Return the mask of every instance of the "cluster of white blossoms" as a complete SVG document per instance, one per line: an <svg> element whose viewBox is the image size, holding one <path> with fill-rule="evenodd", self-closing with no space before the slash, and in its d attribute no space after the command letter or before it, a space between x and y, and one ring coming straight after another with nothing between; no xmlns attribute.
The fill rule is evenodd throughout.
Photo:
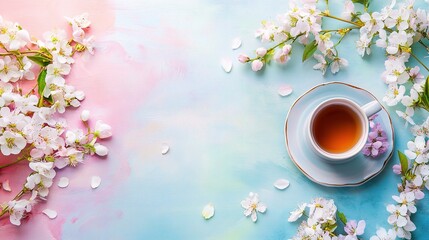
<svg viewBox="0 0 429 240"><path fill-rule="evenodd" d="M388 221L393 227L398 236L402 238L411 239L411 232L415 230L416 228L415 224L411 221L410 216L417 212L416 203L419 200L423 199L425 195L423 191L425 188L429 189L429 144L428 140L429 134L429 118L421 125L414 125L412 129L415 139L407 143L408 149L404 151L404 154L400 153L401 164L393 165L393 172L399 175L401 175L402 183L398 185L399 196L398 194L391 197L396 201L396 205L391 204L387 206L387 211L391 214L388 219Z"/></svg>
<svg viewBox="0 0 429 240"><path fill-rule="evenodd" d="M333 74L337 73L343 67L348 66L348 61L340 57L336 49L336 45L331 39L331 31L326 31L322 30L322 18L326 13L320 11L316 5L318 0L303 0L300 5L291 0L289 5L290 9L288 12L279 15L276 22L268 22L264 21L261 28L256 31L256 37L260 38L263 43L268 42L277 43L274 47L268 49L261 47L256 50L256 58L251 58L242 53L238 58L241 63L251 62L252 70L257 71L261 70L264 65L273 59L280 64L285 64L290 60L292 51L292 43L298 40L299 43L307 46L304 55L303 60L313 55L318 62L313 68L320 70L325 73L329 66ZM348 33L351 29L345 29L340 32L343 36ZM314 54L317 49L321 53Z"/></svg>
<svg viewBox="0 0 429 240"><path fill-rule="evenodd" d="M84 37L90 23L87 19L87 13L73 18L67 18L73 29L73 35L70 39L64 30L58 30L45 33L42 40L31 41L28 32L16 23L0 20L0 76L0 151L3 156L16 155L16 161L2 166L0 168L8 167L22 161L27 161L31 172L23 188L13 200L0 204L0 216L9 214L11 224L20 225L21 219L27 216L36 202L47 197L57 170L69 166L76 166L83 161L85 156L95 154L101 156L107 155L108 149L97 141L112 136L111 127L101 121L97 121L92 128L89 123L89 111L83 111L80 118L87 129L67 129L67 120L61 116L69 107L78 108L85 97L84 93L67 84L65 78L70 73L74 52L82 52L86 50L93 54L92 37ZM32 80L36 78L35 72L39 73L32 90L21 89L19 80Z"/></svg>
<svg viewBox="0 0 429 240"><path fill-rule="evenodd" d="M382 78L388 86L388 90L383 100L388 106L394 106L401 102L406 108L405 112L397 111L398 115L411 125L415 124L412 118L414 114L414 108L419 106L421 97L424 93L425 85L425 77L421 74L419 66L411 67L407 67L406 64L409 60L410 56L414 56L411 47L414 43L425 44L420 40L427 37L429 22L429 15L424 9L414 9L414 0L408 0L403 3L396 5L395 0L388 6L384 7L380 12L365 13L359 17L364 24L360 29L360 38L357 42L358 51L362 56L368 52L369 47L373 44L386 50L387 58L385 62L385 70L382 74ZM412 85L407 93L407 84Z"/></svg>
<svg viewBox="0 0 429 240"><path fill-rule="evenodd" d="M302 221L298 229L297 233L293 238L294 240L311 239L336 240L359 240L358 236L363 234L366 224L363 220L358 221L352 220L347 221L346 217L342 213L338 212L333 200L329 200L322 198L316 198L310 203L301 204L296 210L292 211L290 216L288 219L289 222L295 222L304 215L308 218ZM334 231L338 229L337 214L344 226L344 234L338 234ZM306 212L307 207L308 211Z"/></svg>

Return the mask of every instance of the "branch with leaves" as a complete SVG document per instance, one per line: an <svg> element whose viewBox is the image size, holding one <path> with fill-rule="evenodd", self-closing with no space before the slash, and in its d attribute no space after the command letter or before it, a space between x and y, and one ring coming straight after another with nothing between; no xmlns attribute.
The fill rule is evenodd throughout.
<svg viewBox="0 0 429 240"><path fill-rule="evenodd" d="M81 119L87 129L67 129L67 119L61 118L68 108L78 108L85 96L83 92L75 89L75 87L66 83L66 77L70 73L72 65L75 61L74 57L76 53L93 54L93 36L86 36L89 31L90 22L86 13L72 18L66 18L72 28L72 36L68 36L65 30L57 30L45 33L41 39L30 38L29 32L16 23L0 20L0 151L3 156L17 156L14 161L0 165L0 169L12 167L19 163L26 162L32 171L28 176L24 185L13 199L0 204L0 217L8 215L11 223L15 225L20 225L22 219L28 216L37 201L45 200L58 170L68 166L76 167L88 155L95 155L104 156L108 154L108 149L97 141L112 136L111 127L101 121L97 121L92 128L88 122L89 118L89 111L82 111ZM27 91L21 87L24 81L34 82L33 87Z"/></svg>

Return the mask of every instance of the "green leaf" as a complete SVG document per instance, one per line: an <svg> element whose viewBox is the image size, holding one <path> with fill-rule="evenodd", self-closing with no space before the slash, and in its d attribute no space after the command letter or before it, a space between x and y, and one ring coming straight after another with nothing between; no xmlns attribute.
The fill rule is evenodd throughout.
<svg viewBox="0 0 429 240"><path fill-rule="evenodd" d="M365 6L369 5L369 0L352 0L353 3L359 3Z"/></svg>
<svg viewBox="0 0 429 240"><path fill-rule="evenodd" d="M408 159L405 154L404 154L398 150L398 153L401 166L401 172L403 176L405 176L407 172L408 168Z"/></svg>
<svg viewBox="0 0 429 240"><path fill-rule="evenodd" d="M347 219L344 213L343 213L339 211L337 211L337 214L342 223L345 224L347 223Z"/></svg>
<svg viewBox="0 0 429 240"><path fill-rule="evenodd" d="M304 50L302 58L302 62L306 61L308 58L312 56L317 49L317 45L316 40L313 40L312 42L306 45Z"/></svg>
<svg viewBox="0 0 429 240"><path fill-rule="evenodd" d="M51 59L48 58L40 54L37 54L33 56L28 56L28 58L37 64L43 67L44 67L50 64L51 63Z"/></svg>
<svg viewBox="0 0 429 240"><path fill-rule="evenodd" d="M46 85L46 80L47 70L45 69L43 69L39 74L37 81L38 85L38 92L41 98L43 97L43 92Z"/></svg>
<svg viewBox="0 0 429 240"><path fill-rule="evenodd" d="M424 88L424 95L427 97L429 97L429 75L426 79L425 85Z"/></svg>

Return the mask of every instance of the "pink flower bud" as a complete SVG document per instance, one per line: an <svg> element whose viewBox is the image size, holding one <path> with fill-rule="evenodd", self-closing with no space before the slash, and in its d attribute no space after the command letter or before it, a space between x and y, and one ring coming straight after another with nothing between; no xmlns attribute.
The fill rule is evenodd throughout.
<svg viewBox="0 0 429 240"><path fill-rule="evenodd" d="M81 113L81 120L85 122L88 121L90 114L91 113L87 110L83 110Z"/></svg>
<svg viewBox="0 0 429 240"><path fill-rule="evenodd" d="M263 66L263 62L257 59L258 60L254 60L251 64L252 70L256 72L257 71L261 70Z"/></svg>
<svg viewBox="0 0 429 240"><path fill-rule="evenodd" d="M248 62L250 59L247 55L243 54L240 54L238 57L239 62L244 63Z"/></svg>
<svg viewBox="0 0 429 240"><path fill-rule="evenodd" d="M262 57L264 57L266 55L267 51L265 48L261 47L257 49L256 48L256 52L257 56Z"/></svg>
<svg viewBox="0 0 429 240"><path fill-rule="evenodd" d="M394 173L399 175L400 173L401 175L401 166L398 164L394 164L392 168Z"/></svg>

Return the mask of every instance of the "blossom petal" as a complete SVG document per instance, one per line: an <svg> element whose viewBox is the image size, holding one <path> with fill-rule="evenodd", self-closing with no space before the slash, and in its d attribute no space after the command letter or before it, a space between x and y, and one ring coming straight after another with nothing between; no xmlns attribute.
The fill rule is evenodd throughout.
<svg viewBox="0 0 429 240"><path fill-rule="evenodd" d="M283 190L287 188L288 186L289 188L289 184L290 184L288 180L284 179L279 179L275 181L274 186L275 187L280 190Z"/></svg>
<svg viewBox="0 0 429 240"><path fill-rule="evenodd" d="M93 176L91 179L91 187L94 189L98 188L100 186L101 182L101 178L98 176Z"/></svg>
<svg viewBox="0 0 429 240"><path fill-rule="evenodd" d="M244 215L247 217L252 214L253 211L254 213L254 210L250 208L248 208L244 210Z"/></svg>
<svg viewBox="0 0 429 240"><path fill-rule="evenodd" d="M398 196L394 195L393 194L392 199L399 203L402 203L402 199Z"/></svg>
<svg viewBox="0 0 429 240"><path fill-rule="evenodd" d="M232 60L228 58L223 58L221 61L221 65L224 71L228 73L231 72L232 68Z"/></svg>
<svg viewBox="0 0 429 240"><path fill-rule="evenodd" d="M256 208L257 211L263 213L265 212L267 208L264 204L261 203L260 202Z"/></svg>
<svg viewBox="0 0 429 240"><path fill-rule="evenodd" d="M364 220L360 220L357 225L356 231L356 235L362 235L364 232L366 226L366 222Z"/></svg>
<svg viewBox="0 0 429 240"><path fill-rule="evenodd" d="M407 231L411 231L409 232L416 230L416 226L415 225L412 221L408 221L406 225L405 224L404 229Z"/></svg>
<svg viewBox="0 0 429 240"><path fill-rule="evenodd" d="M253 222L256 222L257 220L257 215L256 211L252 211L251 218Z"/></svg>
<svg viewBox="0 0 429 240"><path fill-rule="evenodd" d="M69 179L66 177L61 177L57 185L58 187L62 188L66 188L69 184Z"/></svg>
<svg viewBox="0 0 429 240"><path fill-rule="evenodd" d="M237 37L233 39L231 44L231 48L234 50L240 48L242 43L241 39Z"/></svg>
<svg viewBox="0 0 429 240"><path fill-rule="evenodd" d="M390 225L393 225L397 220L396 216L394 215L390 215L387 220Z"/></svg>
<svg viewBox="0 0 429 240"><path fill-rule="evenodd" d="M162 155L164 155L168 153L170 148L167 144L163 144L162 147L161 151Z"/></svg>
<svg viewBox="0 0 429 240"><path fill-rule="evenodd" d="M288 96L293 92L293 90L291 86L289 85L284 85L280 86L278 90L278 94L283 97Z"/></svg>
<svg viewBox="0 0 429 240"><path fill-rule="evenodd" d="M55 219L57 216L57 212L54 210L50 209L46 209L41 212L43 213L51 219Z"/></svg>
<svg viewBox="0 0 429 240"><path fill-rule="evenodd" d="M202 213L203 218L207 220L213 217L214 216L214 212L215 212L213 204L210 203L208 204L203 208Z"/></svg>
<svg viewBox="0 0 429 240"><path fill-rule="evenodd" d="M4 190L8 192L11 192L11 188L10 185L9 180L5 180L2 184L3 191Z"/></svg>
<svg viewBox="0 0 429 240"><path fill-rule="evenodd" d="M396 223L398 227L403 227L407 224L407 220L406 218L402 216L398 216Z"/></svg>

